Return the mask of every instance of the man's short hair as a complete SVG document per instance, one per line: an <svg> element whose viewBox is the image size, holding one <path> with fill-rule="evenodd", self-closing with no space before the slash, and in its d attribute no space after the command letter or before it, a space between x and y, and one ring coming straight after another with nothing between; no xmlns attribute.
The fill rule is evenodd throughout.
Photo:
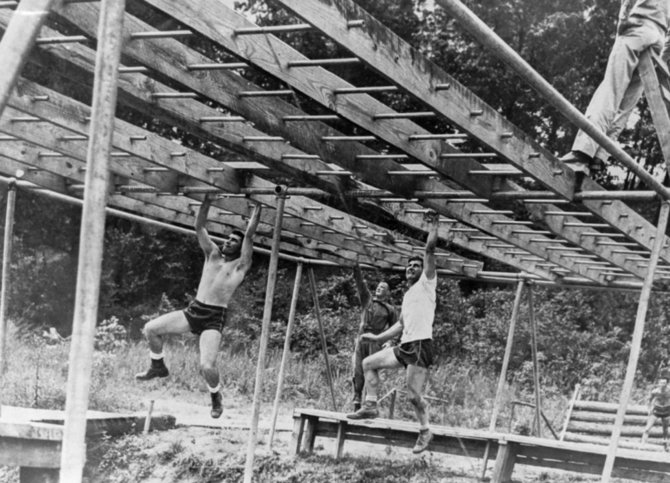
<svg viewBox="0 0 670 483"><path fill-rule="evenodd" d="M234 235L240 238L240 242L243 242L245 237L245 234L241 231L236 229L231 231L230 235Z"/></svg>
<svg viewBox="0 0 670 483"><path fill-rule="evenodd" d="M413 256L411 257L410 257L407 263L409 265L412 261L416 261L420 262L423 267L423 261L424 263L423 257L417 256Z"/></svg>

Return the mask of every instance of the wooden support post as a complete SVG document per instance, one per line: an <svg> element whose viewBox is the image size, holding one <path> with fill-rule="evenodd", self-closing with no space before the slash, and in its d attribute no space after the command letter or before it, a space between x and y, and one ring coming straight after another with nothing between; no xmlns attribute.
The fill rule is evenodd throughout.
<svg viewBox="0 0 670 483"><path fill-rule="evenodd" d="M11 267L11 261L13 245L13 234L16 192L16 180L13 178L9 181L7 191L6 212L3 251L2 268L2 284L0 288L0 387L4 378L5 366L7 360L6 353L7 344L6 340L7 336L7 322L6 318L7 308L7 296L9 281L9 274Z"/></svg>
<svg viewBox="0 0 670 483"><path fill-rule="evenodd" d="M649 262L648 272L643 285L640 295L634 330L631 343L631 350L620 398L619 404L611 439L601 477L601 483L609 483L613 468L619 441L627 407L629 402L632 390L640 352L649 301L660 253L664 243L670 205L666 202L662 202L659 214L657 232Z"/></svg>
<svg viewBox="0 0 670 483"><path fill-rule="evenodd" d="M512 351L515 328L518 318L522 295L525 283L525 279L521 279L517 285L517 289L513 305L509 328L506 342L506 346L502 365L497 388L489 427L489 431L495 431L498 416L502 402L502 398L505 386L506 379L506 375ZM486 475L488 459L490 450L490 442L487 442L483 458L482 481Z"/></svg>
<svg viewBox="0 0 670 483"><path fill-rule="evenodd" d="M326 374L330 390L332 400L333 410L337 412L337 407L333 382L332 377L327 349L327 343L320 311L315 277L314 272L312 267L310 267L308 272L310 285L315 309L315 313L319 326L320 334L326 369Z"/></svg>
<svg viewBox="0 0 670 483"><path fill-rule="evenodd" d="M298 455L300 452L303 436L305 425L305 418L302 416L298 417L294 417L294 427L292 435L292 439L291 448L293 455Z"/></svg>
<svg viewBox="0 0 670 483"><path fill-rule="evenodd" d="M499 441L497 455L494 470L492 477L492 483L508 483L512 481L511 479L516 459L516 449L514 443L509 443L506 441Z"/></svg>
<svg viewBox="0 0 670 483"><path fill-rule="evenodd" d="M91 370L93 359L93 345L98 305L105 221L105 211L108 183L108 168L116 106L118 71L121 47L121 36L126 0L103 0L101 4L98 34L99 41L97 50L91 121L87 154L86 186L84 197L72 337L70 352L60 477L60 481L77 483L81 481L86 454L85 433Z"/></svg>
<svg viewBox="0 0 670 483"><path fill-rule="evenodd" d="M264 309L260 339L253 403L244 474L243 483L251 483L253 475L253 465L256 446L264 375L266 354L270 331L270 327L278 263L279 247L285 203L285 194L282 190L277 196L276 215L274 227L272 247L269 264Z"/></svg>
<svg viewBox="0 0 670 483"><path fill-rule="evenodd" d="M155 401L152 399L149 404L143 428L143 434L147 435L150 430L152 418L152 415Z"/></svg>
<svg viewBox="0 0 670 483"><path fill-rule="evenodd" d="M3 67L0 73L0 115L2 114L19 75L35 42L38 34L45 20L52 8L60 4L62 0L22 0L14 12L0 43L0 57L3 61Z"/></svg>
<svg viewBox="0 0 670 483"><path fill-rule="evenodd" d="M272 450L274 436L280 401L284 383L284 377L290 353L290 344L293 328L297 303L298 299L303 267L303 263L297 263L296 272L287 326L285 339L279 372L276 392L272 414L269 438L269 449Z"/></svg>
<svg viewBox="0 0 670 483"><path fill-rule="evenodd" d="M304 438L305 450L308 453L312 453L314 449L314 445L316 436L317 426L319 421L319 417L308 416L306 421L306 425Z"/></svg>
<svg viewBox="0 0 670 483"><path fill-rule="evenodd" d="M530 283L528 289L528 302L529 320L531 336L531 344L533 368L534 382L535 408L536 437L542 437L541 425L542 421L541 415L542 409L541 404L539 362L538 363L537 346L537 326L535 318L534 309L532 283Z"/></svg>
<svg viewBox="0 0 670 483"><path fill-rule="evenodd" d="M392 392L390 397L389 412L389 419L393 419L394 417L395 407L397 395L397 388L394 388Z"/></svg>
<svg viewBox="0 0 670 483"><path fill-rule="evenodd" d="M346 433L347 421L341 421L338 423L338 427L336 441L336 445L335 458L338 459L342 457L343 451L344 443L346 439Z"/></svg>

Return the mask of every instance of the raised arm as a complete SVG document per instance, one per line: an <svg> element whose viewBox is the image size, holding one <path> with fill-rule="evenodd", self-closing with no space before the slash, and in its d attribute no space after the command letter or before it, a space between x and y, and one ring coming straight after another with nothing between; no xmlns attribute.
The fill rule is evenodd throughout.
<svg viewBox="0 0 670 483"><path fill-rule="evenodd" d="M239 269L248 269L251 264L253 249L253 239L259 222L261 210L261 204L256 204L253 212L249 220L241 250Z"/></svg>
<svg viewBox="0 0 670 483"><path fill-rule="evenodd" d="M206 225L209 209L211 205L211 201L206 195L197 214L194 227L199 244L206 256L209 256L212 252L217 250L217 246L211 239L206 229Z"/></svg>
<svg viewBox="0 0 670 483"><path fill-rule="evenodd" d="M354 277L356 284L359 296L361 306L365 308L368 304L371 299L371 294L368 288L366 283L360 266L357 262L354 266Z"/></svg>
<svg viewBox="0 0 670 483"><path fill-rule="evenodd" d="M428 234L425 248L423 265L426 278L431 279L435 278L436 274L436 263L435 250L437 242L437 233L439 222L439 215L430 209L425 215L425 219L429 225Z"/></svg>

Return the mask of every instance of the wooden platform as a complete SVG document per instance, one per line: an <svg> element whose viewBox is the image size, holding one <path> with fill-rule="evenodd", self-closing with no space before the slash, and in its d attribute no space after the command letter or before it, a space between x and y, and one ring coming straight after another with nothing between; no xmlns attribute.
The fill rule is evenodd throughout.
<svg viewBox="0 0 670 483"><path fill-rule="evenodd" d="M63 433L64 415L63 411L58 411L2 406L0 413L0 465L19 466L21 482L46 482L57 481L61 452L61 444ZM145 416L138 414L120 414L88 411L86 437L91 440L105 436L118 436L123 434L136 433L143 430ZM151 430L163 430L175 427L175 417L165 414L152 415Z"/></svg>
<svg viewBox="0 0 670 483"><path fill-rule="evenodd" d="M490 445L490 457L496 459L492 479L493 483L502 483L511 481L515 465L519 464L543 468L552 468L582 473L601 474L608 447L600 445L559 441L479 430L433 426L434 438L429 451L471 457L482 458L487 444ZM345 414L311 409L295 409L294 414L294 427L292 449L297 455L301 450L312 452L316 437L336 438L336 457L341 457L346 441L359 441L375 444L412 447L417 439L418 425L410 422L382 419L355 421L346 419ZM613 476L653 483L670 482L670 454L620 449L614 467Z"/></svg>

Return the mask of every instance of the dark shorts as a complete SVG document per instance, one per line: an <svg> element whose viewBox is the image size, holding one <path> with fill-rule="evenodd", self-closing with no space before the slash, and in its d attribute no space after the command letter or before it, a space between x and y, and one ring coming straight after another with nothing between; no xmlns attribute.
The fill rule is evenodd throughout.
<svg viewBox="0 0 670 483"><path fill-rule="evenodd" d="M395 357L403 366L414 365L420 367L429 368L433 362L433 348L432 339L424 339L401 344L393 348Z"/></svg>
<svg viewBox="0 0 670 483"><path fill-rule="evenodd" d="M670 416L670 406L654 406L652 411L653 415L659 418L669 418Z"/></svg>
<svg viewBox="0 0 670 483"><path fill-rule="evenodd" d="M226 307L210 305L195 300L183 311L193 334L199 335L206 330L215 330L221 332L226 322Z"/></svg>

